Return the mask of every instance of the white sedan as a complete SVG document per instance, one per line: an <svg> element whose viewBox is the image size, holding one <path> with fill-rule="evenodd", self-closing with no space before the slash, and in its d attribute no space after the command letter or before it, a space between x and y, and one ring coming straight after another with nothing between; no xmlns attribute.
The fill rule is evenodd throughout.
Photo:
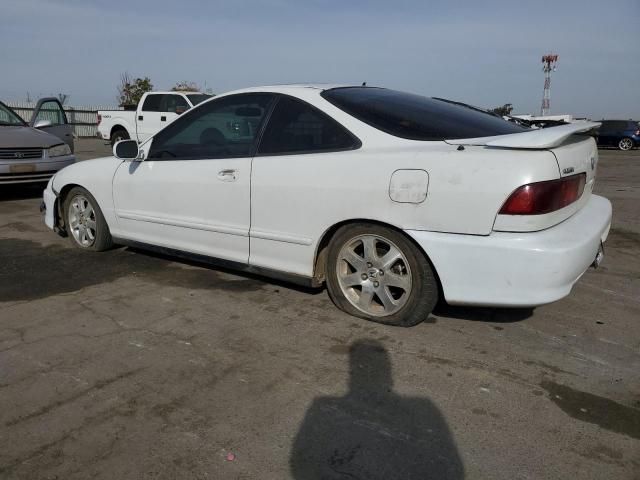
<svg viewBox="0 0 640 480"><path fill-rule="evenodd" d="M325 283L336 306L353 315L393 325L412 326L427 317L440 297L452 304L496 306L536 306L563 298L589 266L600 261L612 216L610 201L592 194L598 158L595 140L587 133L599 124L585 122L533 131L462 104L374 87L297 85L251 88L220 95L191 109L140 146L132 139L117 143L112 156L74 164L57 173L44 191L45 223L81 249L100 251L117 244L138 246L193 257L318 287Z"/></svg>

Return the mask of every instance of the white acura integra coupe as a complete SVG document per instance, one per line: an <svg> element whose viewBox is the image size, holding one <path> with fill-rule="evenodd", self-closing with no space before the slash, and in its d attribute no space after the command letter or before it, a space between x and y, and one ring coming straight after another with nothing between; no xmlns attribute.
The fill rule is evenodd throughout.
<svg viewBox="0 0 640 480"><path fill-rule="evenodd" d="M325 282L335 304L352 315L390 324L410 326L426 318L441 295L450 304L501 306L535 306L563 298L589 266L600 262L612 215L610 201L592 194L598 157L595 140L587 133L599 124L586 122L530 131L464 104L371 87L298 85L251 88L217 96L188 111L140 146L133 139L117 143L113 156L77 163L56 174L44 192L46 224L83 249L101 251L115 243L150 248L316 286Z"/></svg>

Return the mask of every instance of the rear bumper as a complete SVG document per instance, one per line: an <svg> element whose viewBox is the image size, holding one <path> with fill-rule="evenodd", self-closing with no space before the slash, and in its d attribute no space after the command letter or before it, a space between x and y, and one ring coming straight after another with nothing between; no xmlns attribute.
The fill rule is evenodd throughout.
<svg viewBox="0 0 640 480"><path fill-rule="evenodd" d="M96 133L96 137L103 140L110 140L110 136L109 132L105 132L98 129Z"/></svg>
<svg viewBox="0 0 640 480"><path fill-rule="evenodd" d="M612 210L610 202L603 197L592 195L584 207L567 220L546 230L535 232L493 232L487 236L462 235L419 231L406 231L413 237L429 256L440 278L445 299L452 304L514 307L535 306L553 302L569 294L572 287L594 261L601 245L607 238L611 222Z"/></svg>
<svg viewBox="0 0 640 480"><path fill-rule="evenodd" d="M0 185L44 182L48 181L53 175L63 168L76 162L74 155L65 155L67 156L55 157L55 159L46 158L40 159L35 159L31 162L27 161L0 164ZM24 171L27 165L33 166L31 171ZM24 167L19 169L15 167Z"/></svg>

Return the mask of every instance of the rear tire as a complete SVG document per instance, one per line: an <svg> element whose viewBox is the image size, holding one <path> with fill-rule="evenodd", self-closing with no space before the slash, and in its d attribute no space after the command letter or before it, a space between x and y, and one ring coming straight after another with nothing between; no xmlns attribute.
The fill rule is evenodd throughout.
<svg viewBox="0 0 640 480"><path fill-rule="evenodd" d="M113 147L118 141L130 139L130 137L127 131L122 129L118 129L114 131L113 131L110 138L111 146Z"/></svg>
<svg viewBox="0 0 640 480"><path fill-rule="evenodd" d="M76 247L84 250L103 251L111 248L113 244L111 235L108 226L100 209L94 197L85 189L81 187L75 187L67 194L64 204L65 226L71 243Z"/></svg>
<svg viewBox="0 0 640 480"><path fill-rule="evenodd" d="M326 267L328 292L336 306L349 314L372 321L390 325L407 327L416 325L427 318L437 303L439 296L438 283L430 263L423 253L404 235L390 228L376 225L360 223L345 226L339 229L330 242Z"/></svg>
<svg viewBox="0 0 640 480"><path fill-rule="evenodd" d="M618 143L618 148L621 150L626 151L631 150L634 146L634 141L630 138L626 137L621 139Z"/></svg>

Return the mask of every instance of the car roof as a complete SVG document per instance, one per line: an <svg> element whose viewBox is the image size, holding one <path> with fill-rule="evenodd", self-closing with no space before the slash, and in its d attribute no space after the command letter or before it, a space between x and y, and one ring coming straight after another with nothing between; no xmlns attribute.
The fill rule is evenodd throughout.
<svg viewBox="0 0 640 480"><path fill-rule="evenodd" d="M305 84L280 84L261 86L243 88L224 93L224 95L242 93L252 93L265 92L289 94L295 94L296 92L312 90L324 91L329 89L343 87L350 87L355 86L350 84L314 83L309 83Z"/></svg>

